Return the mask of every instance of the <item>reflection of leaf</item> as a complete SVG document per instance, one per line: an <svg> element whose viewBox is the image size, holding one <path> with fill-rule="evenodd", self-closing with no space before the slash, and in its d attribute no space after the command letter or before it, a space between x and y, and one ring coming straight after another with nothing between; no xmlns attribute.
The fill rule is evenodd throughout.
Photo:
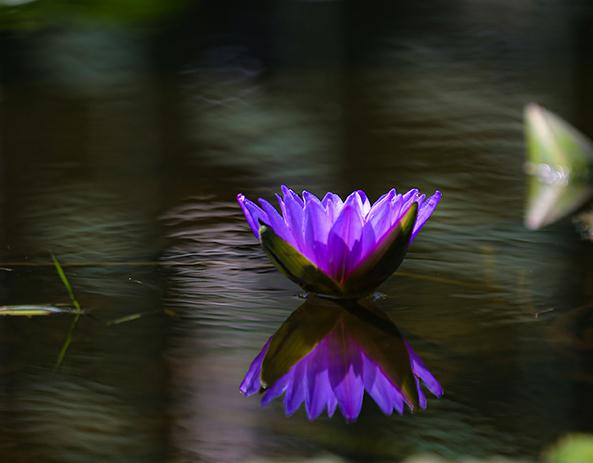
<svg viewBox="0 0 593 463"><path fill-rule="evenodd" d="M52 254L52 261L60 279L64 285L74 306L76 309L75 316L71 323L67 334L58 356L56 363L56 369L62 364L66 353L72 341L74 332L82 312L81 307L74 294L73 289L58 259Z"/></svg>
<svg viewBox="0 0 593 463"><path fill-rule="evenodd" d="M525 219L526 225L529 229L536 230L559 220L577 210L586 203L593 194L593 187L587 183L581 182L575 182L564 185L561 184L557 185L546 184L533 177L529 179L528 192L528 199L526 215Z"/></svg>
<svg viewBox="0 0 593 463"><path fill-rule="evenodd" d="M575 129L556 115L534 104L529 104L525 110L525 130L527 146L527 171L530 176L529 181L526 216L525 221L528 228L537 229L554 222L582 207L593 194L593 187L590 182L593 163L593 144Z"/></svg>

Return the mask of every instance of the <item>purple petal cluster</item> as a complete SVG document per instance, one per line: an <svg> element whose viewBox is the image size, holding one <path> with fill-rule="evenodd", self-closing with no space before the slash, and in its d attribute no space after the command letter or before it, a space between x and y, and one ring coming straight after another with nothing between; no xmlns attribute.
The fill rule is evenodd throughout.
<svg viewBox="0 0 593 463"><path fill-rule="evenodd" d="M413 411L413 406L398 387L390 381L376 362L354 341L344 343L344 339L334 331L319 342L312 351L295 364L288 372L263 392L262 405L266 405L284 393L284 407L287 415L292 415L304 402L307 415L310 420L318 418L325 410L330 418L339 409L346 420L351 422L357 419L361 410L365 391L371 396L384 414L390 415L395 411L402 415L406 404ZM437 398L444 394L441 386L406 341L404 341L418 392L419 404L422 409L426 408L426 398L421 388L421 384ZM260 378L261 368L271 340L271 337L252 362L239 390L248 397L261 390Z"/></svg>
<svg viewBox="0 0 593 463"><path fill-rule="evenodd" d="M399 195L394 188L383 195L372 204L362 190L355 191L344 200L334 193L329 192L321 199L305 190L301 196L285 186L282 186L282 195L277 195L279 211L265 199L259 199L259 206L246 198L243 194L239 194L237 199L255 236L259 239L259 227L261 222L272 228L276 234L291 245L326 274L338 282L343 281L367 259L398 224L414 202L418 204L418 212L409 243L412 242L434 210L441 198L441 193L437 191L428 198L415 189Z"/></svg>

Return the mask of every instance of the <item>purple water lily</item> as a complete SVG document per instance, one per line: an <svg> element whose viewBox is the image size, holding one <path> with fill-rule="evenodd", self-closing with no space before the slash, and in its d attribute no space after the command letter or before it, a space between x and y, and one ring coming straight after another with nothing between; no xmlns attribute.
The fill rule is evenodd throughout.
<svg viewBox="0 0 593 463"><path fill-rule="evenodd" d="M358 297L369 293L396 270L404 256L408 246L415 238L436 207L441 198L439 190L428 198L415 189L399 195L394 188L371 204L363 190L354 191L344 201L335 193L328 193L321 199L305 190L301 197L286 186L282 186L283 196L277 195L280 212L264 199L259 198L259 206L239 193L237 199L254 234L260 241L276 265L291 278L306 289L313 292L340 297Z"/></svg>
<svg viewBox="0 0 593 463"><path fill-rule="evenodd" d="M318 418L325 409L330 417L339 409L346 420L350 422L356 420L360 413L365 390L385 415L390 415L395 411L402 415L406 404L410 410L426 408L426 398L420 385L426 387L435 397L440 397L443 392L440 385L390 320L373 309L357 307L341 308L337 306L312 304L305 302L266 343L251 364L239 390L247 396L263 391L262 405L266 405L283 394L286 415L292 415L304 402L307 415L310 420Z"/></svg>

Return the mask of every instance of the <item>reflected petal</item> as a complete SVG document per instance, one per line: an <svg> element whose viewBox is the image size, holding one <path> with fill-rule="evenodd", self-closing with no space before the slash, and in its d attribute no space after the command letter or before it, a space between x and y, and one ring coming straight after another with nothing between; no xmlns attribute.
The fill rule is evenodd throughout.
<svg viewBox="0 0 593 463"><path fill-rule="evenodd" d="M399 414L403 414L405 402L412 411L416 405L423 410L428 402L421 388L423 383L434 396L442 396L442 388L388 317L373 306L364 307L354 303L346 304L316 299L307 301L295 311L266 344L249 369L241 389L256 392L256 385L263 385L262 405L266 405L272 400L284 394L285 413L292 416L304 401L307 416L311 420L318 418L325 408L330 418L338 407L347 422L355 421L360 414L365 389L384 414L391 415L395 409ZM267 369L278 372L265 381L261 380ZM258 373L261 379L254 379Z"/></svg>

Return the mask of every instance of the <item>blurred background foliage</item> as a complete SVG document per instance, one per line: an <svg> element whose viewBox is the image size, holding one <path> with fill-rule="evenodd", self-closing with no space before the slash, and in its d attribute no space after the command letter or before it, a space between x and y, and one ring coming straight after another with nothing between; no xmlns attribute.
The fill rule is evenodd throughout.
<svg viewBox="0 0 593 463"><path fill-rule="evenodd" d="M0 0L0 29L7 30L35 30L65 22L72 22L83 21L91 23L115 25L119 24L140 23L162 19L178 11L188 4L188 0L86 0L82 1L72 0Z"/></svg>

